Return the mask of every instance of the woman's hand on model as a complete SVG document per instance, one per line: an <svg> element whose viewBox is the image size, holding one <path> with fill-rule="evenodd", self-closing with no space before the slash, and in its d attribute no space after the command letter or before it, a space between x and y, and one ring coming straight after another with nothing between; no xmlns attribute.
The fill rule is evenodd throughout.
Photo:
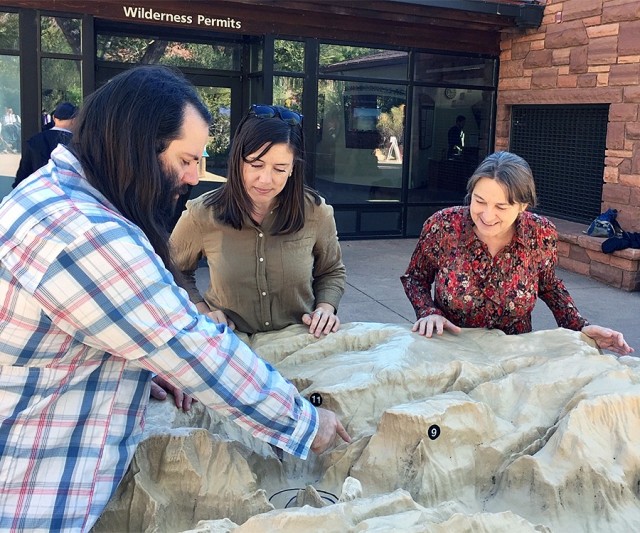
<svg viewBox="0 0 640 533"><path fill-rule="evenodd" d="M598 347L603 350L608 350L621 355L627 355L636 351L631 347L630 347L624 339L623 334L617 331L607 328L595 325L589 325L582 328L582 333L583 333L595 341Z"/></svg>
<svg viewBox="0 0 640 533"><path fill-rule="evenodd" d="M309 333L318 338L322 335L327 335L330 333L338 331L340 325L340 321L338 317L335 313L335 309L332 305L324 303L319 303L316 308L317 309L310 314L306 313L302 316L302 321L304 324L309 326Z"/></svg>
<svg viewBox="0 0 640 533"><path fill-rule="evenodd" d="M351 439L337 416L331 411L321 408L317 408L319 426L318 431L311 445L311 449L315 454L320 454L329 448L334 441L337 433L345 442L350 443Z"/></svg>
<svg viewBox="0 0 640 533"><path fill-rule="evenodd" d="M434 330L437 335L442 335L444 330L447 330L455 334L460 333L461 332L461 328L454 324L443 316L437 314L433 314L426 317L421 318L416 321L412 327L412 331L424 336L428 338L432 337Z"/></svg>

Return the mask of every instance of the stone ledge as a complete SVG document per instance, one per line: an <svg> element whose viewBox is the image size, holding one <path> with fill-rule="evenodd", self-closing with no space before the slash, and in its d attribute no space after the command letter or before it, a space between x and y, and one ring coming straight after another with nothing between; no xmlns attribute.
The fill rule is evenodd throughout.
<svg viewBox="0 0 640 533"><path fill-rule="evenodd" d="M604 254L601 249L603 238L592 237L583 233L586 229L586 225L555 218L547 217L555 224L558 231L558 248L559 266L567 270L591 277L612 286L629 291L640 291L640 249L629 248L616 251L611 254Z"/></svg>

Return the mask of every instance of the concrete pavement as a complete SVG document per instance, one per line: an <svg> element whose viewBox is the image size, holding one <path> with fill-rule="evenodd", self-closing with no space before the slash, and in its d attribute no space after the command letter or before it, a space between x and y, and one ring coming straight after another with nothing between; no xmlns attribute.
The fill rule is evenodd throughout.
<svg viewBox="0 0 640 533"><path fill-rule="evenodd" d="M347 288L339 309L339 315L342 322L363 321L394 323L412 323L415 319L414 311L405 295L399 279L407 267L417 239L397 239L393 240L359 240L353 241L341 240L344 261L347 269ZM636 349L636 355L640 355L640 292L628 292L608 286L590 278L558 268L557 274L565 283L582 315L592 323L617 329L623 333L628 343ZM544 303L539 300L533 312L533 330L552 329L557 327L553 316Z"/></svg>

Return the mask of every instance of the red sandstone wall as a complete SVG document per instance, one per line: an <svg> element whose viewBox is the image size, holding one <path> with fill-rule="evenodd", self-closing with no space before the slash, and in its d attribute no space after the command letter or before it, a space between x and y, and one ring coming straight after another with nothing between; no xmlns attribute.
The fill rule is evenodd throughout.
<svg viewBox="0 0 640 533"><path fill-rule="evenodd" d="M610 207L618 209L620 223L627 231L640 231L640 0L547 0L542 25L538 29L503 34L501 42L501 59L497 115L496 150L508 150L511 105L517 104L555 104L610 103L610 108L607 138L602 205L603 210Z"/></svg>

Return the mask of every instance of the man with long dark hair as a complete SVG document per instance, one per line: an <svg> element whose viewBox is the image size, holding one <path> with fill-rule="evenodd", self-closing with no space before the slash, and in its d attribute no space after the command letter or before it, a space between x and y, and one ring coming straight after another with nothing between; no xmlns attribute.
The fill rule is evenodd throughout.
<svg viewBox="0 0 640 533"><path fill-rule="evenodd" d="M59 146L52 154L52 162L6 197L0 208L0 393L0 529L88 531L96 521L126 471L141 436L143 418L153 373L231 418L254 435L299 457L327 449L338 433L345 441L350 439L334 413L311 406L280 374L261 360L227 328L200 314L173 279L165 221L172 216L175 201L184 188L197 182L197 163L207 139L210 114L185 78L164 67L137 67L117 76L89 97L77 117L71 146Z"/></svg>

